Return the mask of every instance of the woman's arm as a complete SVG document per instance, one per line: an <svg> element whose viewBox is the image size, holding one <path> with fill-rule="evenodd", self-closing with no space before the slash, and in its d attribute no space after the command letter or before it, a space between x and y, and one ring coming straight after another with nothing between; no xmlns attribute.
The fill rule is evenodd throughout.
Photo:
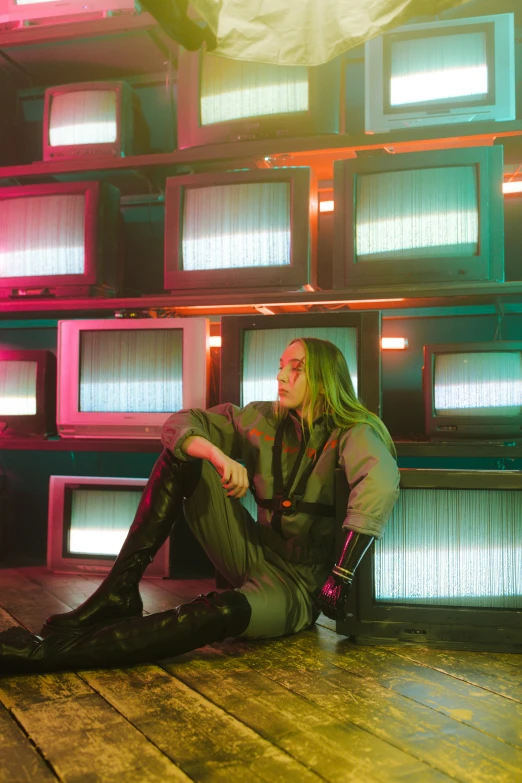
<svg viewBox="0 0 522 783"><path fill-rule="evenodd" d="M399 494L399 482L400 476L396 461L378 435L366 424L360 424L347 431L340 441L340 451L339 464L344 468L350 489L346 518L343 525L343 529L382 538L384 528Z"/></svg>
<svg viewBox="0 0 522 783"><path fill-rule="evenodd" d="M241 409L234 405L227 403L206 410L200 409L192 409L182 410L170 416L163 426L161 438L163 445L167 448L178 458L182 460L191 456L196 457L204 455L194 454L185 450L184 444L191 436L196 436L207 441L228 456L234 459L242 458L242 439L237 430L237 420Z"/></svg>
<svg viewBox="0 0 522 783"><path fill-rule="evenodd" d="M343 527L346 533L343 549L326 582L316 596L319 609L331 619L342 620L346 614L346 605L356 569L375 537L380 538L384 527L398 495L399 473L395 459L382 441L369 425L358 425L350 430L341 438L339 462L345 470L350 489L347 512Z"/></svg>
<svg viewBox="0 0 522 783"><path fill-rule="evenodd" d="M245 495L249 487L248 475L245 467L229 457L220 449L205 438L200 436L189 436L182 443L181 450L186 454L195 458L206 459L212 463L221 477L221 482L229 497L240 498Z"/></svg>

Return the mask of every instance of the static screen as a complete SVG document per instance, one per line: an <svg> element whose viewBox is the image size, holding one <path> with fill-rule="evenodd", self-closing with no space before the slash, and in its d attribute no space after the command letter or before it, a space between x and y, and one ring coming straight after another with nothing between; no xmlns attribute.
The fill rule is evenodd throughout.
<svg viewBox="0 0 522 783"><path fill-rule="evenodd" d="M80 337L80 412L156 413L173 412L183 407L183 387L182 383L183 357L183 329L177 329L83 331Z"/></svg>
<svg viewBox="0 0 522 783"><path fill-rule="evenodd" d="M182 266L184 270L196 270L203 271L252 267L270 267L291 264L291 219L290 215L291 185L285 182L270 183L250 183L212 186L208 187L189 187L184 190L182 236Z"/></svg>
<svg viewBox="0 0 522 783"><path fill-rule="evenodd" d="M200 121L202 126L241 119L309 111L309 97L308 68L303 66L284 66L260 63L244 62L211 56L203 56L201 73L200 96Z"/></svg>
<svg viewBox="0 0 522 783"><path fill-rule="evenodd" d="M51 107L49 127L49 142L52 147L115 142L118 136L117 97L115 90L80 90L76 92L68 92L54 95L51 100Z"/></svg>
<svg viewBox="0 0 522 783"><path fill-rule="evenodd" d="M402 488L382 540L375 542L375 599L382 603L513 608L522 609L522 492L509 490L425 489Z"/></svg>
<svg viewBox="0 0 522 783"><path fill-rule="evenodd" d="M522 352L485 352L440 354L435 356L434 369L434 413L439 416L451 416L480 417L503 416L507 418L522 415Z"/></svg>
<svg viewBox="0 0 522 783"><path fill-rule="evenodd" d="M68 554L105 555L118 555L135 515L142 493L140 489L120 490L99 490L98 489L73 489L71 501L71 517L68 535Z"/></svg>
<svg viewBox="0 0 522 783"><path fill-rule="evenodd" d="M429 104L435 107L457 101L464 104L487 98L488 92L488 69L486 39L486 33L481 30L467 33L415 36L399 36L391 41L391 70L389 104L393 107L402 107Z"/></svg>
<svg viewBox="0 0 522 783"><path fill-rule="evenodd" d="M395 171L358 175L356 185L356 254L358 263L397 259L432 259L436 257L472 256L478 254L479 230L479 212L477 172L475 166L453 166L448 167Z"/></svg>
<svg viewBox="0 0 522 783"><path fill-rule="evenodd" d="M279 359L289 342L296 338L305 336L328 340L336 345L342 352L346 359L356 393L358 384L357 369L357 329L353 327L312 327L310 328L291 328L248 330L244 332L243 355L243 374L241 384L241 394L242 406L254 401L275 401L277 397L277 383L276 379L279 369Z"/></svg>
<svg viewBox="0 0 522 783"><path fill-rule="evenodd" d="M84 272L85 266L85 194L73 194L19 197L0 200L0 278L80 274Z"/></svg>
<svg viewBox="0 0 522 783"><path fill-rule="evenodd" d="M14 416L35 415L37 411L36 387L37 383L37 363L30 361L4 361L0 359L0 416Z"/></svg>

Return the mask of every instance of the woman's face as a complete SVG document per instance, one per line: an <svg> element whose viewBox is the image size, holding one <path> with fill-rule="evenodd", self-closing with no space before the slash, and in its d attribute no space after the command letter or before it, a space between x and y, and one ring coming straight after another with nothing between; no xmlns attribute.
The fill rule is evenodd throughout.
<svg viewBox="0 0 522 783"><path fill-rule="evenodd" d="M280 368L277 376L278 386L278 396L281 407L289 409L294 409L300 412L306 395L307 387L307 383L305 371L305 348L301 342L294 342L286 348L281 357L280 362Z"/></svg>

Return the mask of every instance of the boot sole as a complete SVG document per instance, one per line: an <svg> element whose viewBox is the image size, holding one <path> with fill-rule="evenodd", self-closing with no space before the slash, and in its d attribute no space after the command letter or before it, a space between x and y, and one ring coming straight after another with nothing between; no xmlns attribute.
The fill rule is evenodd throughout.
<svg viewBox="0 0 522 783"><path fill-rule="evenodd" d="M143 612L139 614L124 616L107 620L93 624L87 625L77 628L70 628L44 623L39 634L43 638L45 638L52 634L60 633L73 636L76 635L80 635L88 631L94 631L128 620L133 620L143 616Z"/></svg>

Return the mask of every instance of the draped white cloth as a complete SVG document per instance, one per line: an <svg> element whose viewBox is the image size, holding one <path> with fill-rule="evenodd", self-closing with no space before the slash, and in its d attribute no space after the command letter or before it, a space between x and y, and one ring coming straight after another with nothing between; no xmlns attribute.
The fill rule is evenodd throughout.
<svg viewBox="0 0 522 783"><path fill-rule="evenodd" d="M463 4L468 0L192 0L193 7L209 25L218 39L218 45L213 54L233 59L290 65L317 65L327 62L344 51L357 46L387 30L409 22L415 17L427 15L429 19L449 8Z"/></svg>

